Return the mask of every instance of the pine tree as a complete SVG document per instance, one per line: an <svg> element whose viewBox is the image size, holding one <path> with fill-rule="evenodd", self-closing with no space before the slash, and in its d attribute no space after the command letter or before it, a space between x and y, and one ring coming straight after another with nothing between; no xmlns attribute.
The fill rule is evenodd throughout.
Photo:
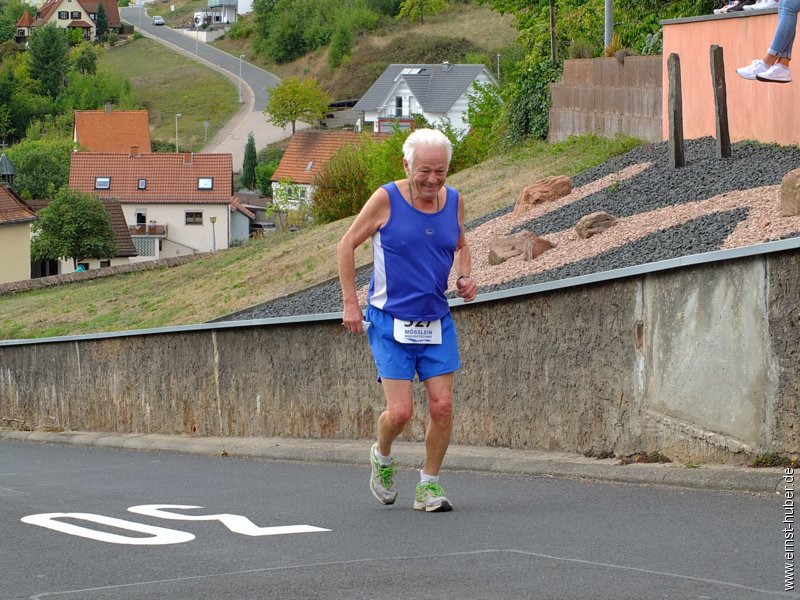
<svg viewBox="0 0 800 600"><path fill-rule="evenodd" d="M254 189L256 184L256 176L257 156L254 135L250 131L245 148L242 170L240 179L242 186L248 189Z"/></svg>
<svg viewBox="0 0 800 600"><path fill-rule="evenodd" d="M98 4L96 23L96 36L99 38L104 39L109 31L109 26L107 17L103 2L101 0Z"/></svg>

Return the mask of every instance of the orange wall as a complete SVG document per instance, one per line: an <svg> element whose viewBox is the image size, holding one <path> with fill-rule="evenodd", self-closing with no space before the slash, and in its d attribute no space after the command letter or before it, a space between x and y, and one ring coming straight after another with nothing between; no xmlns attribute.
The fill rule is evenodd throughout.
<svg viewBox="0 0 800 600"><path fill-rule="evenodd" d="M730 134L732 142L749 139L786 145L800 143L800 34L795 42L792 65L794 81L788 84L778 84L744 80L736 74L735 69L747 65L754 59L764 57L772 39L777 23L777 14L772 10L766 14L740 13L734 16L709 16L683 21L677 20L664 22L663 48L663 139L668 139L668 74L667 59L671 53L677 53L680 59L683 106L684 138L689 139L716 135L714 100L710 68L710 46L715 43L723 48Z"/></svg>

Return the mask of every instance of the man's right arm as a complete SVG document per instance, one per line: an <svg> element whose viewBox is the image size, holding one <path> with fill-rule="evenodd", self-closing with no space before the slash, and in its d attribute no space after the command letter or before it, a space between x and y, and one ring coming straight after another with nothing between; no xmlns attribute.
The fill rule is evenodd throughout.
<svg viewBox="0 0 800 600"><path fill-rule="evenodd" d="M389 201L388 194L383 188L379 188L370 198L338 244L337 249L337 263L343 301L343 325L350 331L356 333L363 333L363 317L357 295L355 279L355 249L365 242L370 236L388 221L389 211Z"/></svg>

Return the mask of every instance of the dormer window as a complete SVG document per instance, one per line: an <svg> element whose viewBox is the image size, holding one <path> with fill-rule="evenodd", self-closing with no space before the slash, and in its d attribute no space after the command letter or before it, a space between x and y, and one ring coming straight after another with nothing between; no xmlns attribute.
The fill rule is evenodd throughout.
<svg viewBox="0 0 800 600"><path fill-rule="evenodd" d="M209 190L213 189L213 177L198 177L197 190Z"/></svg>
<svg viewBox="0 0 800 600"><path fill-rule="evenodd" d="M144 178L139 178L138 181L137 188L140 190L145 190L147 187L147 180Z"/></svg>
<svg viewBox="0 0 800 600"><path fill-rule="evenodd" d="M96 13L90 13L89 15L92 20L94 21L98 20L97 19Z"/></svg>
<svg viewBox="0 0 800 600"><path fill-rule="evenodd" d="M110 189L110 177L96 177L95 182L95 189Z"/></svg>

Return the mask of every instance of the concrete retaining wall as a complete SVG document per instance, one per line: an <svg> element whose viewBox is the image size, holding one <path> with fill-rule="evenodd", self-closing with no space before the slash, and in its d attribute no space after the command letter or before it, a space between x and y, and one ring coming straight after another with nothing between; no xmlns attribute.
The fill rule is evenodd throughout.
<svg viewBox="0 0 800 600"><path fill-rule="evenodd" d="M565 61L562 80L551 85L552 105L550 112L549 142L562 141L573 135L593 134L609 137L628 135L654 142L662 140L662 60L660 56L630 56L623 58L574 59Z"/></svg>
<svg viewBox="0 0 800 600"><path fill-rule="evenodd" d="M464 368L456 379L455 443L472 445L624 454L657 450L677 460L739 463L764 450L788 453L800 451L800 250L795 249L502 298L494 297L452 309L460 332ZM371 437L384 401L364 338L344 333L337 314L333 320L220 323L210 325L59 340L0 343L0 417L24 420L30 427L59 426L72 430L225 436L271 436L356 439ZM407 439L422 440L425 410L420 386L416 416L406 433Z"/></svg>

